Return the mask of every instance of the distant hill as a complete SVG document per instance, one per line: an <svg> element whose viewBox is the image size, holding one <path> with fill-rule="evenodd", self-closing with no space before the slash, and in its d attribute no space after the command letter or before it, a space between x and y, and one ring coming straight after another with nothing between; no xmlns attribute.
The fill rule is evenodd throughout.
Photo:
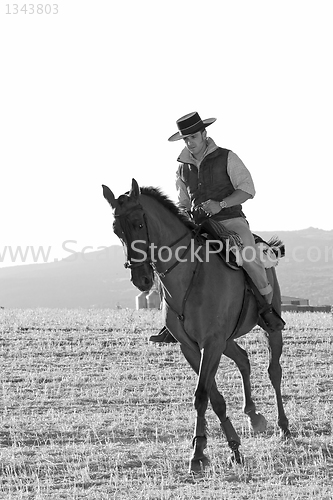
<svg viewBox="0 0 333 500"><path fill-rule="evenodd" d="M34 264L0 268L0 306L12 308L34 308L39 307L62 308L109 308L126 307L131 308L135 307L135 297L139 292L130 281L130 271L124 268L125 255L122 246L115 245L100 251L88 253L76 253L60 261L42 264Z"/></svg>
<svg viewBox="0 0 333 500"><path fill-rule="evenodd" d="M62 308L135 308L135 297L139 292L130 281L130 271L125 269L123 265L125 259L123 249L119 244L97 252L74 254L58 262L17 266L0 268L0 306L11 308L34 308L39 307ZM283 295L308 298L311 305L333 304L333 232L313 228L296 231L254 231L266 240L273 236L278 236L286 245L286 255L277 267L277 271Z"/></svg>

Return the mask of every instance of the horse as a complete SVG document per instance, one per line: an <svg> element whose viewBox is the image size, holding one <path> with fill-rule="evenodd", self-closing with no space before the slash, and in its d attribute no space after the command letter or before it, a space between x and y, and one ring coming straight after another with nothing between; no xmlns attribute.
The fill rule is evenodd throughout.
<svg viewBox="0 0 333 500"><path fill-rule="evenodd" d="M117 199L107 186L102 185L104 197L112 208L114 217L113 230L123 243L127 251L125 267L131 269L131 281L141 291L149 291L153 285L157 274L163 287L165 323L168 329L179 343L181 351L197 375L197 380L193 402L196 415L189 468L190 473L200 473L210 462L204 451L207 445L207 427L205 415L209 400L218 418L231 452L228 462L242 464L244 459L239 449L240 439L227 415L226 404L223 396L218 390L215 379L222 353L236 363L242 377L244 405L243 409L255 433L265 431L267 423L265 417L257 411L251 393L249 358L246 351L236 343L235 339L247 334L258 324L263 328L258 312L258 304L253 293L248 293L244 272L235 270L224 262L208 245L203 245L202 241L189 218L158 188L148 187L139 188L137 181L133 178L131 189ZM268 375L275 392L281 439L290 436L288 420L284 410L281 391L282 370L280 363L283 342L281 331L265 332L269 351ZM266 272L274 291L273 306L277 312L281 313L281 296L274 266Z"/></svg>

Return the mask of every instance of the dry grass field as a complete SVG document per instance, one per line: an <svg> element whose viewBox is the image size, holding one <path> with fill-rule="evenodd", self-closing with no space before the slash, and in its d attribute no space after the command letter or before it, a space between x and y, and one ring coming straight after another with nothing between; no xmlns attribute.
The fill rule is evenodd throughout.
<svg viewBox="0 0 333 500"><path fill-rule="evenodd" d="M248 350L252 366L252 385L257 408L268 420L268 431L260 436L252 436L242 411L242 395L240 375L232 362L223 357L218 374L218 385L226 398L229 415L242 439L242 452L245 458L244 466L227 467L228 447L220 433L218 421L210 406L207 414L209 437L207 450L212 465L200 476L193 477L187 473L195 414L191 404L196 378L184 359L177 344L157 346L147 340L163 324L160 311L104 310L0 310L1 379L0 474L0 499L117 499L121 500L190 499L333 499L333 365L332 361L333 319L328 313L284 313L287 324L282 362L284 399L292 436L288 442L280 442L276 419L276 405L267 374L267 350L261 330L257 328L239 342Z"/></svg>

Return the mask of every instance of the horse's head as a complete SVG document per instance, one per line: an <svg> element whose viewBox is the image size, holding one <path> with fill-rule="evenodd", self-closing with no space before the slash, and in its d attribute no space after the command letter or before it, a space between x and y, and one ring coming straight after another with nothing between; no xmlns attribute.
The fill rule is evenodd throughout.
<svg viewBox="0 0 333 500"><path fill-rule="evenodd" d="M120 239L127 249L127 260L124 267L131 269L131 279L134 285L141 291L149 291L154 282L154 272L151 265L149 236L146 217L142 207L139 201L140 191L139 187L135 179L132 179L132 186L130 191L116 199L111 191L108 187L103 185L103 195L113 209L114 218L113 231Z"/></svg>

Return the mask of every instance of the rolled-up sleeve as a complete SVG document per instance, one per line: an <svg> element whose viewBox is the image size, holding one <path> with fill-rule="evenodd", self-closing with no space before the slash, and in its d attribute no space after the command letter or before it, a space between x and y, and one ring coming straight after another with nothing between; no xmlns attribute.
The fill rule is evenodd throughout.
<svg viewBox="0 0 333 500"><path fill-rule="evenodd" d="M235 189L239 189L249 194L253 197L255 196L255 189L252 177L249 171L246 167L242 161L236 154L229 150L228 159L228 163L227 170L232 184Z"/></svg>
<svg viewBox="0 0 333 500"><path fill-rule="evenodd" d="M176 188L178 196L178 206L183 209L190 210L191 208L191 204L190 200L186 186L184 182L180 177L179 173L179 169L176 174Z"/></svg>

